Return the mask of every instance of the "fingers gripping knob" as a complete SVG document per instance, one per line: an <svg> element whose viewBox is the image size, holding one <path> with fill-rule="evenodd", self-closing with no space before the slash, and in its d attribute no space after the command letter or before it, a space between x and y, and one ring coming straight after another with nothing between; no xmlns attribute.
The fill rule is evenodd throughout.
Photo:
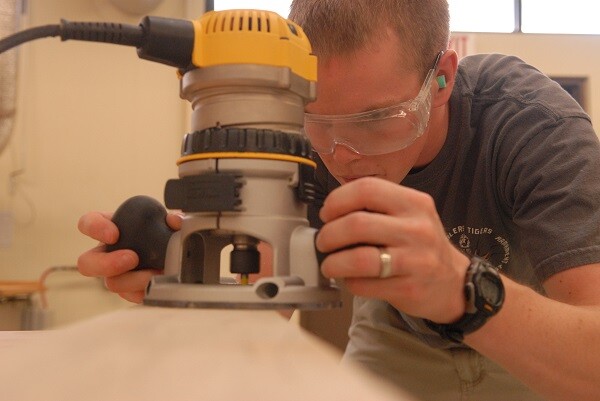
<svg viewBox="0 0 600 401"><path fill-rule="evenodd" d="M117 226L119 230L119 238L117 242L106 246L108 252L120 249L130 249L136 252L139 258L139 262L135 269L142 269L155 268L160 269L164 267L167 244L174 231L166 223L167 212L160 202L148 196L139 195L128 199L114 213L112 220Z"/></svg>

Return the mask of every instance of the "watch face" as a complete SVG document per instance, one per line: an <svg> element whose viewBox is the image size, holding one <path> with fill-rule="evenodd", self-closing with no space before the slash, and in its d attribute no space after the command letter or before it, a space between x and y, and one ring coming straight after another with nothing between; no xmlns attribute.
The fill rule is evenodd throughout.
<svg viewBox="0 0 600 401"><path fill-rule="evenodd" d="M502 300L503 294L498 283L498 278L485 274L480 277L479 288L481 295L487 302L493 306L497 306Z"/></svg>

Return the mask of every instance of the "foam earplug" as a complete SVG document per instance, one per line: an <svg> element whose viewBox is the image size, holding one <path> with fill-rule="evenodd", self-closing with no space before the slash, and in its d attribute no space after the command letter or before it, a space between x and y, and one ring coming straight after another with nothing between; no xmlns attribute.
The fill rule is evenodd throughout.
<svg viewBox="0 0 600 401"><path fill-rule="evenodd" d="M446 88L447 84L446 83L445 75L439 75L441 76L437 76L437 80L439 88L441 89Z"/></svg>

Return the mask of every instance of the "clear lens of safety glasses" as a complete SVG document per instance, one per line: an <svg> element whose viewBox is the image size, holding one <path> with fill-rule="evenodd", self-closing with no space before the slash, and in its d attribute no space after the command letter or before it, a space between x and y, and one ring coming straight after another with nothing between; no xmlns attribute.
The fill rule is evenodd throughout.
<svg viewBox="0 0 600 401"><path fill-rule="evenodd" d="M431 106L431 87L437 68L440 53L433 68L429 71L417 97L411 100L395 105L380 109L360 113L345 115L322 115L305 113L304 124L304 132L316 152L323 155L332 154L336 145L343 145L355 152L362 155L375 155L389 153L403 149L409 146L423 134L428 124Z"/></svg>

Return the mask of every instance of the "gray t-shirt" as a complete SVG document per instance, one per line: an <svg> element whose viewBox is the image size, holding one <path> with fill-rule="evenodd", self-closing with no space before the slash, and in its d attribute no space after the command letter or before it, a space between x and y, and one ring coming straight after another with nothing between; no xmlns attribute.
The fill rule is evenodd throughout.
<svg viewBox="0 0 600 401"><path fill-rule="evenodd" d="M542 282L554 274L569 268L600 261L600 147L589 118L571 96L552 80L516 57L493 54L469 56L461 60L450 102L450 120L447 140L437 157L426 167L410 173L401 184L430 194L433 198L449 239L466 254L483 256L500 269L501 273L542 293ZM435 348L454 347L424 326L421 320L405 315L384 302L356 297L348 353L357 359L369 359L373 365L385 364L376 353L384 360L394 346L393 334L401 330L412 333L423 342ZM314 226L320 226L318 211L326 194L339 185L317 159L317 202L309 208L309 218ZM361 358L361 342L367 332L392 337L380 350L366 358Z"/></svg>

